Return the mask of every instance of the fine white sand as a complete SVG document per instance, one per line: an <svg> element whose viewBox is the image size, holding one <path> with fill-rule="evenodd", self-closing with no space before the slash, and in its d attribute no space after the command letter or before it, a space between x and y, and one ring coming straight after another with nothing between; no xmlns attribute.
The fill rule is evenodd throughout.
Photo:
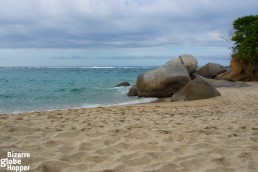
<svg viewBox="0 0 258 172"><path fill-rule="evenodd" d="M249 87L237 88L218 88L222 96L210 99L187 102L165 102L144 104L129 106L123 106L99 108L26 113L15 115L0 115L0 159L5 158L8 151L23 152L29 152L31 157L22 159L23 165L31 165L31 171L52 172L98 171L110 172L114 171L123 172L133 172L144 171L152 172L191 171L227 171L253 172L258 171L258 82L251 82ZM5 169L0 167L0 171Z"/></svg>

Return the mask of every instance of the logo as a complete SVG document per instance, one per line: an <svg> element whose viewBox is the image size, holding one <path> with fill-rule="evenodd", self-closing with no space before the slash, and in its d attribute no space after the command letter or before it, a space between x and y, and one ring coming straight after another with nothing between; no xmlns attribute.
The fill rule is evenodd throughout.
<svg viewBox="0 0 258 172"><path fill-rule="evenodd" d="M12 151L11 152L7 152L7 157L5 158L0 159L0 166L1 168L5 168L8 171L12 171L19 172L28 171L30 170L30 166L26 166L22 165L22 158L30 158L30 153L20 153Z"/></svg>

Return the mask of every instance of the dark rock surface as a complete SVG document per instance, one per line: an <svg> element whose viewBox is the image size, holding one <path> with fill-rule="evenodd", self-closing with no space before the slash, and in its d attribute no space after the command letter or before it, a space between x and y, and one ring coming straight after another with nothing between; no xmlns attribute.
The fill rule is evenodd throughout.
<svg viewBox="0 0 258 172"><path fill-rule="evenodd" d="M118 84L114 87L128 86L130 86L130 83L128 82L123 82Z"/></svg>
<svg viewBox="0 0 258 172"><path fill-rule="evenodd" d="M193 100L206 99L214 97L219 96L221 95L216 88L212 87L211 85L206 82L201 78L197 76L196 79L193 80L187 84L180 90L172 96L171 101L186 101Z"/></svg>

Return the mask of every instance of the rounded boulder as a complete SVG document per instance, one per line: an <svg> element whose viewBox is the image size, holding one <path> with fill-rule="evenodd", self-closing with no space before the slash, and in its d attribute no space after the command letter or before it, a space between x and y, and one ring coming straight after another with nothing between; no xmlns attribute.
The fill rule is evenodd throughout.
<svg viewBox="0 0 258 172"><path fill-rule="evenodd" d="M137 95L140 97L169 97L171 96L179 90L190 81L190 77L188 71L184 65L182 64L181 59L177 58L169 61L163 65L158 68L144 73L138 76L137 81Z"/></svg>
<svg viewBox="0 0 258 172"><path fill-rule="evenodd" d="M183 54L178 57L181 59L181 60L183 64L187 69L190 75L191 75L196 72L197 68L198 62L192 55L187 54Z"/></svg>
<svg viewBox="0 0 258 172"><path fill-rule="evenodd" d="M225 67L219 64L213 63L209 63L207 64L199 69L198 69L196 73L199 75L203 76L204 77L212 79L216 77L216 75L221 74L219 73L223 73L227 71Z"/></svg>

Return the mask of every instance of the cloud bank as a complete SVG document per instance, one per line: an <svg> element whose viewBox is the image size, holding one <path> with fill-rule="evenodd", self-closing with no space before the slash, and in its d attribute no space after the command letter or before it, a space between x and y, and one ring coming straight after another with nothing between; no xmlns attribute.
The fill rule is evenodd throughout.
<svg viewBox="0 0 258 172"><path fill-rule="evenodd" d="M0 8L0 48L10 49L13 48L115 48L157 47L168 46L204 46L215 47L224 46L225 42L219 38L219 34L223 34L230 30L232 21L241 16L256 14L258 10L258 0L234 0L230 1L220 0L189 0L185 1L179 0L21 0L2 0Z"/></svg>
<svg viewBox="0 0 258 172"><path fill-rule="evenodd" d="M171 58L184 53L189 53L195 56L199 60L199 64L202 65L210 61L228 65L232 43L221 39L219 35L225 35L231 31L233 21L239 17L249 15L257 15L258 7L258 0L233 0L229 1L221 0L189 0L185 1L181 0L1 0L0 11L0 66L111 66L138 65L142 66L147 65L153 66L162 64Z"/></svg>

